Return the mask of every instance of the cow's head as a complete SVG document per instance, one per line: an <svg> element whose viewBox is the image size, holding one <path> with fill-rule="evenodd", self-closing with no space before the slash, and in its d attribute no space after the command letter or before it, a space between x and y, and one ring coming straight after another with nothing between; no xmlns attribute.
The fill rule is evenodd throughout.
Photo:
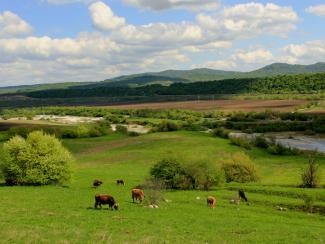
<svg viewBox="0 0 325 244"><path fill-rule="evenodd" d="M118 210L119 204L117 203L116 202L113 206L114 209L117 210Z"/></svg>

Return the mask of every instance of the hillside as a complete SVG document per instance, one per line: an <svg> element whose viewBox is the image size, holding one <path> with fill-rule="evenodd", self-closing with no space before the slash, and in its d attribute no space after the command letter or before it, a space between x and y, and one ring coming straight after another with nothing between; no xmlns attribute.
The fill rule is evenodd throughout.
<svg viewBox="0 0 325 244"><path fill-rule="evenodd" d="M319 74L311 74L285 75L262 78L246 78L222 80L200 82L184 83L174 83L169 86L165 86L158 84L144 86L134 87L133 88L124 86L116 87L93 87L91 86L86 89L84 87L80 88L62 89L36 91L23 94L33 98L65 98L88 97L126 97L130 96L147 97L173 95L201 95L224 94L302 94L313 94L320 93L325 91L325 73Z"/></svg>
<svg viewBox="0 0 325 244"><path fill-rule="evenodd" d="M183 70L168 70L160 72L152 72L128 75L117 77L98 82L72 82L49 84L30 85L6 87L0 87L0 94L9 93L21 93L44 90L57 89L68 89L72 88L81 89L97 88L102 87L115 87L122 86L135 87L155 84L168 85L175 83L189 83L199 81L212 81L230 79L247 78L271 77L276 75L295 74L322 73L325 72L325 63L318 63L310 65L293 65L282 63L275 63L257 70L249 72L226 71L202 68L201 69Z"/></svg>

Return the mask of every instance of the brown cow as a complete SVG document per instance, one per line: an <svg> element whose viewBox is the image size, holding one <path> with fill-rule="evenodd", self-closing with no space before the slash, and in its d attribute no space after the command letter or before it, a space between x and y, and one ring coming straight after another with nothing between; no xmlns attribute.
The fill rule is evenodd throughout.
<svg viewBox="0 0 325 244"><path fill-rule="evenodd" d="M136 199L137 200L141 203L144 199L144 192L140 189L132 189L132 199L134 203Z"/></svg>
<svg viewBox="0 0 325 244"><path fill-rule="evenodd" d="M125 185L125 184L124 180L118 180L116 181L117 185Z"/></svg>
<svg viewBox="0 0 325 244"><path fill-rule="evenodd" d="M93 185L94 187L98 187L104 183L100 180L96 179L95 181L94 179Z"/></svg>
<svg viewBox="0 0 325 244"><path fill-rule="evenodd" d="M111 195L97 194L95 197L95 209L96 207L96 210L99 205L101 209L103 207L100 205L109 205L109 209L110 207L112 211L113 209L118 210L118 204Z"/></svg>
<svg viewBox="0 0 325 244"><path fill-rule="evenodd" d="M207 199L207 205L211 207L211 208L215 208L216 206L216 198L211 196L210 195Z"/></svg>

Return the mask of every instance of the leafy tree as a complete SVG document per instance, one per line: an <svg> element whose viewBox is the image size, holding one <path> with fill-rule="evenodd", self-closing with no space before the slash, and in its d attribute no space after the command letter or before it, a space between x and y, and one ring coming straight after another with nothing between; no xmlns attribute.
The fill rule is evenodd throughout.
<svg viewBox="0 0 325 244"><path fill-rule="evenodd" d="M1 156L1 171L7 183L13 183L21 185L37 185L58 184L62 184L66 182L71 178L72 170L72 163L73 159L69 151L64 148L58 139L53 136L47 135L40 131L36 131L29 134L26 139L19 136L14 137L4 144Z"/></svg>

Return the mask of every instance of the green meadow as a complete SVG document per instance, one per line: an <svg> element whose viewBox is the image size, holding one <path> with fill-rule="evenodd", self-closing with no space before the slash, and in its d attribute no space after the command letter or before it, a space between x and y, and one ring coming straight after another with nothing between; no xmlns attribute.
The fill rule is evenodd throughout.
<svg viewBox="0 0 325 244"><path fill-rule="evenodd" d="M104 137L80 139L66 139L62 141L75 157L75 171L72 182L68 186L14 187L0 186L0 243L325 243L325 189L305 189L299 188L301 173L308 161L308 155L286 156L274 156L262 149L247 150L230 144L228 140L213 137L206 133L177 131L179 132L154 133L135 137L114 133ZM227 184L209 191L166 191L163 196L170 201L161 203L159 209L150 209L144 204L132 203L131 190L134 186L142 184L149 175L150 167L162 158L172 155L186 159L210 159L218 163L221 156L241 151L247 153L257 166L261 178L259 182L247 184ZM107 205L101 210L94 209L94 197L96 193L112 194L121 207L118 211L107 210ZM236 195L239 188L244 188L250 204L243 203L236 205L230 204L229 200ZM304 199L306 195L313 197L316 211L312 213L306 212ZM206 207L206 197L210 195L217 197L217 207L213 209ZM317 162L322 169L322 184L325 185L325 157L317 156ZM96 189L91 186L94 179L100 179L105 183ZM124 179L126 186L115 185L116 179ZM287 211L278 211L279 207L285 208Z"/></svg>

